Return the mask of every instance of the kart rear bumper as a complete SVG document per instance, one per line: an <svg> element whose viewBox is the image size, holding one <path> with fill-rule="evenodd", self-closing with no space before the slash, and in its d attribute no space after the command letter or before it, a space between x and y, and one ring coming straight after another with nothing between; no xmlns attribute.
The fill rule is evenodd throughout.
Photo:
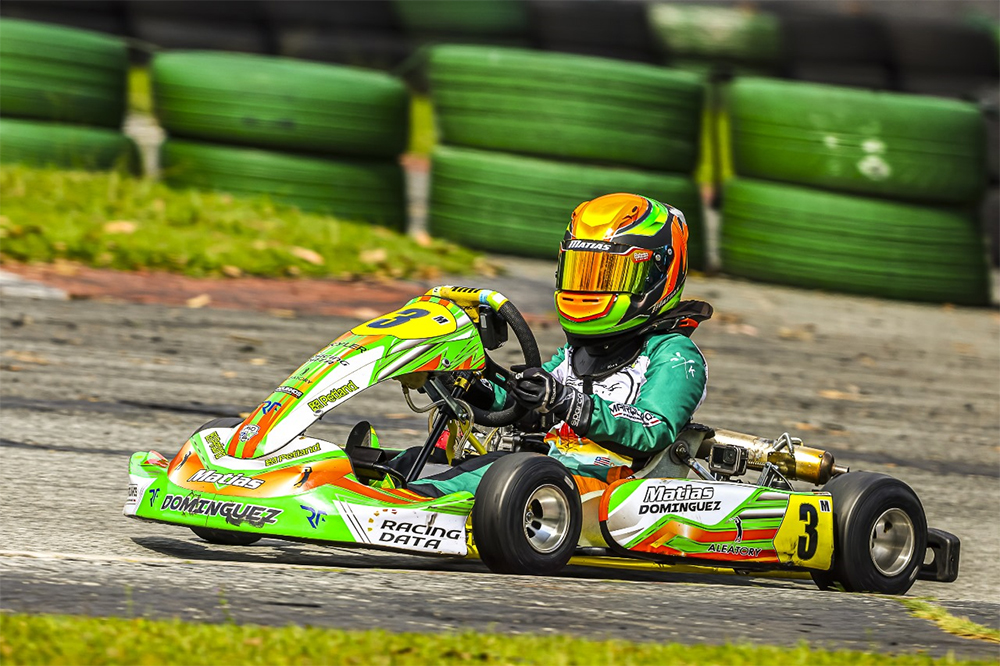
<svg viewBox="0 0 1000 666"><path fill-rule="evenodd" d="M923 580L947 583L954 582L958 576L960 553L960 541L958 537L945 531L933 528L928 528L927 539L927 546L933 553L933 558L931 562L922 564L918 572L918 579Z"/></svg>

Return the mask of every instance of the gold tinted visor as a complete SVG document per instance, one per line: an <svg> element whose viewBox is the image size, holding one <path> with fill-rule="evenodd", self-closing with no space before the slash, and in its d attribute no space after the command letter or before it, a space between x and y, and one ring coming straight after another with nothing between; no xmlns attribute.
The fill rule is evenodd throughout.
<svg viewBox="0 0 1000 666"><path fill-rule="evenodd" d="M648 251L643 259L641 253L617 254L606 252L574 251L568 250L560 253L559 269L557 277L557 288L561 290L588 292L628 292L634 294L643 294L651 263Z"/></svg>

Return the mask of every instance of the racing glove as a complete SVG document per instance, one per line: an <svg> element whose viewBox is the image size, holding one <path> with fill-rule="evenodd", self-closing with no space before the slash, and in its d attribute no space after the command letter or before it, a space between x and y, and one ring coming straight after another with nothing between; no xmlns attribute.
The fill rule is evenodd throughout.
<svg viewBox="0 0 1000 666"><path fill-rule="evenodd" d="M511 368L516 371L510 389L511 393L519 405L543 414L551 413L567 423L577 435L584 437L589 430L593 408L593 402L591 397L556 380L550 373L539 367L532 367L527 369Z"/></svg>

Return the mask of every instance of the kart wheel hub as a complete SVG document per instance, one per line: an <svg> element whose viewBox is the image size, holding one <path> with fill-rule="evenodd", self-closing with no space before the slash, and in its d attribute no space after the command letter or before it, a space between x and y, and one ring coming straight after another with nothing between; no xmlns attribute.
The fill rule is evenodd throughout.
<svg viewBox="0 0 1000 666"><path fill-rule="evenodd" d="M882 513L873 524L869 541L871 559L880 573L888 577L899 575L913 559L916 539L913 522L905 512L898 508L891 508Z"/></svg>
<svg viewBox="0 0 1000 666"><path fill-rule="evenodd" d="M539 553L548 553L554 551L564 542L570 523L570 512L567 498L559 489L552 485L545 485L536 489L527 500L524 513L523 530L529 544Z"/></svg>

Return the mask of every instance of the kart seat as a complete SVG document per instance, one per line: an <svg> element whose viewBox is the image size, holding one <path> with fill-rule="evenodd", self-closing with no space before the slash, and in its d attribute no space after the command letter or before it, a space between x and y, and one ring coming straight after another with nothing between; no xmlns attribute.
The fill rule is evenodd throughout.
<svg viewBox="0 0 1000 666"><path fill-rule="evenodd" d="M690 470L685 464L673 462L669 454L670 446L650 457L641 469L633 474L633 478L686 478ZM689 422L678 436L676 441L684 440L688 447L689 451L698 452L703 442L714 437L715 433L713 429L707 426L693 422Z"/></svg>
<svg viewBox="0 0 1000 666"><path fill-rule="evenodd" d="M369 421L362 420L355 425L347 438L344 448L356 477L367 480L378 481L384 477L384 473L377 470L374 466L386 463L387 457L386 450L370 446L373 429Z"/></svg>

